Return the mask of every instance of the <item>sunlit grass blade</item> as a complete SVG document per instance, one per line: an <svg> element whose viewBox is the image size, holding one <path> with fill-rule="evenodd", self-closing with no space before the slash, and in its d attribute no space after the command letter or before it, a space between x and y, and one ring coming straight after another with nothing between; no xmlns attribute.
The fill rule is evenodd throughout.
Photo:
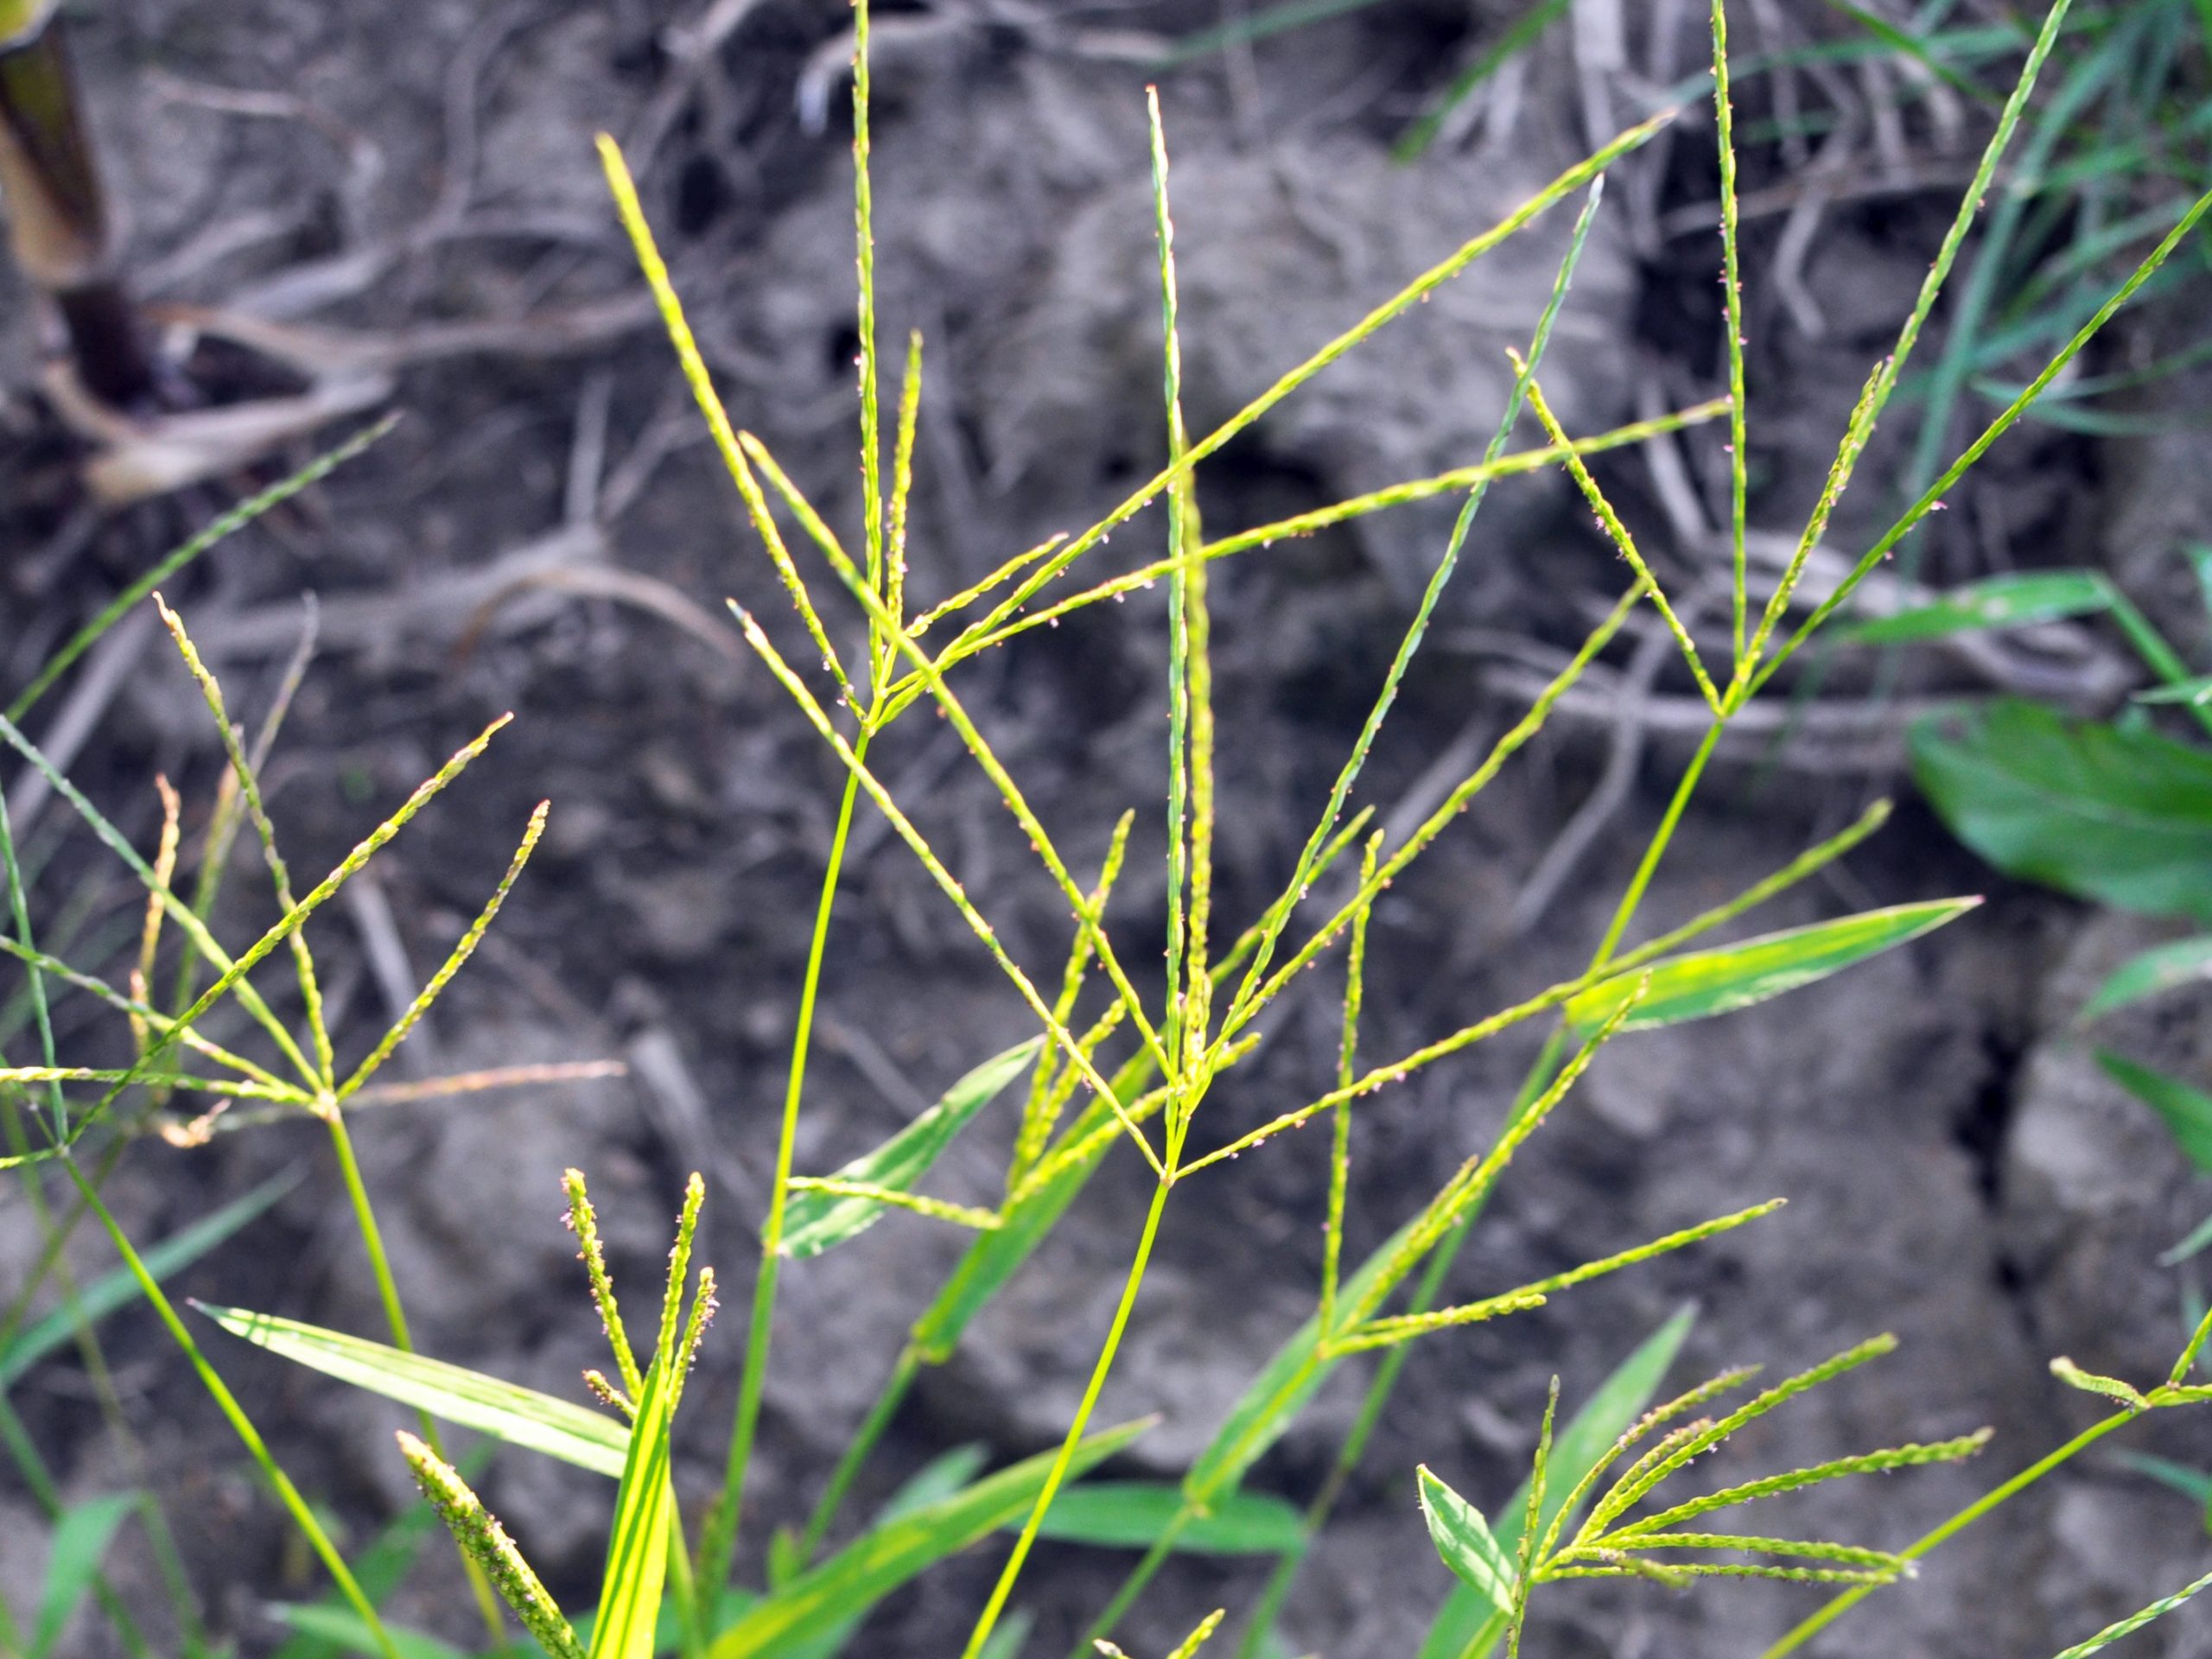
<svg viewBox="0 0 2212 1659"><path fill-rule="evenodd" d="M1748 1007L1806 985L1929 932L1976 906L1981 900L1971 897L1894 906L1770 934L1730 946L1663 959L1604 981L1567 1001L1564 1014L1572 1030L1587 1033L1619 1011L1643 986L1641 1001L1628 1016L1625 1029L1632 1031L1695 1020Z"/></svg>
<svg viewBox="0 0 2212 1659"><path fill-rule="evenodd" d="M1081 1483L1065 1488L1055 1498L1039 1529L1040 1538L1109 1548L1144 1549L1173 1527L1176 1549L1185 1553L1231 1556L1275 1554L1299 1543L1300 1525L1298 1510L1280 1497L1259 1493L1230 1493L1217 1499L1206 1514L1185 1517L1185 1496L1177 1485L1141 1482L1099 1481Z"/></svg>
<svg viewBox="0 0 2212 1659"><path fill-rule="evenodd" d="M588 1652L591 1659L652 1659L677 1518L670 1486L672 1422L691 1361L700 1320L712 1304L712 1276L702 1272L690 1325L682 1317L694 1236L703 1197L703 1184L695 1173L687 1185L670 1262L654 1358L647 1370L631 1431Z"/></svg>
<svg viewBox="0 0 2212 1659"><path fill-rule="evenodd" d="M194 1303L197 1308L236 1337L342 1382L424 1411L456 1426L469 1428L599 1473L618 1478L623 1471L631 1440L629 1426L578 1405L433 1358L299 1321L232 1308Z"/></svg>
<svg viewBox="0 0 2212 1659"><path fill-rule="evenodd" d="M840 1167L829 1182L812 1181L787 1204L780 1249L786 1256L801 1259L816 1255L864 1231L880 1217L885 1203L897 1203L927 1172L951 1141L1034 1059L1042 1039L1034 1038L984 1062L956 1082L942 1098L879 1148ZM874 1189L874 1196L857 1196L842 1190L856 1186Z"/></svg>

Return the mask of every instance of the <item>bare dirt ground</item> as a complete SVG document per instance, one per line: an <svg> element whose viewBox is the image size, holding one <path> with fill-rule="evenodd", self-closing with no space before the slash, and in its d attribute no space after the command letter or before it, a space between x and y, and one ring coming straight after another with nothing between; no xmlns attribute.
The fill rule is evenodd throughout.
<svg viewBox="0 0 2212 1659"><path fill-rule="evenodd" d="M358 1034L474 914L541 798L554 804L547 842L484 952L410 1051L437 1068L600 1058L627 1060L613 1083L414 1107L362 1121L416 1336L429 1351L563 1393L599 1361L557 1174L582 1166L612 1227L618 1272L652 1271L683 1172L714 1183L710 1255L741 1283L772 1154L791 1010L838 779L833 763L726 624L722 594L785 615L638 287L589 150L594 130L622 138L726 395L836 524L856 523L843 8L820 0L427 3L397 10L230 0L133 0L76 32L145 296L219 305L371 341L397 376L395 435L172 594L251 719L272 690L298 629L298 594L321 596L323 645L270 775L295 868L320 870L489 716L518 716L482 763L395 845L366 898L318 928ZM2172 1281L2150 1263L2197 1215L2184 1163L2065 1030L2098 965L2150 937L2002 885L1908 801L1887 834L1780 907L1773 925L1878 902L1993 890L1995 901L1910 950L1745 1016L1638 1037L1607 1057L1492 1207L1459 1272L1473 1294L1778 1195L1781 1217L1416 1357L1288 1616L1294 1650L1410 1653L1447 1586L1412 1502L1421 1460L1497 1503L1519 1478L1548 1378L1573 1399L1687 1298L1703 1308L1681 1375L1746 1360L1786 1370L1885 1329L1900 1356L1811 1400L1738 1453L1744 1468L1963 1432L1983 1422L1995 1447L1962 1471L1891 1477L1807 1506L1805 1525L1898 1543L2088 1421L2049 1375L2160 1372L2178 1343ZM1163 454L1142 86L1159 40L1221 21L1213 4L951 4L883 17L877 169L885 340L928 335L915 582L949 592L1045 534L1090 521ZM1698 20L1655 10L1618 52L1556 29L1465 130L1410 165L1389 147L1494 20L1489 5L1385 4L1164 79L1195 426L1202 429L1694 70ZM1376 914L1370 1052L1402 1052L1581 965L1695 736L1676 672L1640 645ZM1452 507L1408 510L1231 562L1217 578L1224 906L1249 916L1284 876L1434 556ZM1757 523L1794 526L1946 223L1972 143L1915 116L1904 132L1916 187L1843 191L1808 213L1803 159L1770 147L1747 158ZM1567 234L1564 213L1373 342L1233 448L1203 486L1211 523L1261 520L1471 460ZM2194 1575L2201 1526L2182 1499L2094 1461L2005 1512L1829 1639L1837 1656L2041 1656ZM850 864L802 1165L825 1169L881 1138L978 1058L1019 1037L1024 1012L880 822L866 822ZM1104 1409L1166 1419L1129 1462L1168 1475L1263 1356L1310 1311L1325 1181L1319 1136L1279 1143L1177 1208ZM1139 809L1118 909L1133 939L1164 915L1160 595L1088 613L980 663L967 688L1001 751L1073 855L1095 863L1115 817ZM1467 764L1620 579L1560 480L1500 488L1363 794L1388 815ZM1552 398L1574 429L1708 397L1717 389L1710 132L1696 116L1623 172L1550 359ZM933 1451L977 1438L1009 1458L1048 1445L1065 1422L1118 1283L1144 1198L1134 1162L1109 1166L1067 1226L901 1416L863 1501ZM959 1240L910 1217L786 1276L747 1561L805 1509ZM0 276L0 683L10 688L108 592L253 480L229 480L95 526L67 517L67 465L37 414L35 319ZM133 1155L118 1189L142 1236L170 1231L247 1183L292 1165L305 1179L257 1230L194 1269L182 1287L211 1300L372 1331L373 1290L308 1125ZM1646 913L1669 925L1783 862L1897 778L1894 710L1870 713L1846 676L1797 729L1723 755ZM149 1319L112 1324L118 1382L171 1498L213 1618L249 1655L314 1579ZM1927 573L2095 561L2205 457L2027 433L1954 505ZM1535 1039L1506 1039L1363 1107L1352 1247L1379 1238L1487 1135ZM916 720L882 757L1020 960L1046 965L1064 949L1065 911L949 732ZM406 1497L397 1413L235 1346L215 1351L281 1455L359 1536ZM1812 1605L1796 1587L1561 1591L1541 1609L1535 1650L1624 1659L1751 1653ZM151 649L124 678L77 767L81 781L143 842L164 770L204 812L221 757L188 683ZM605 1525L603 1486L518 1454L483 1484L558 1591L588 1593ZM1693 577L1712 567L1718 439L1601 469L1609 490ZM125 1479L82 1376L43 1368L16 1392L69 1491ZM1333 1061L1334 1025L1319 979L1271 1020L1254 1077L1210 1109L1244 1124ZM988 1551L894 1597L867 1638L874 1652L952 1651L988 1583ZM1047 1548L1021 1602L1041 1615L1029 1652L1064 1649L1129 1563ZM1225 1599L1233 1608L1262 1571L1174 1566L1122 1636L1131 1652L1162 1651ZM720 1457L741 1323L726 1316L687 1402L696 1478ZM1262 1466L1264 1488L1310 1492L1357 1396L1338 1391ZM92 915L129 913L87 844L61 842L48 880ZM470 1624L441 1554L401 1599L401 1617L464 1638ZM2172 1004L2144 1042L2178 1058L2200 1049L2201 1005ZM30 1582L28 1510L0 1490L0 1565ZM1001 1153L962 1142L944 1191L984 1197ZM1831 539L1847 550L1893 505L1870 482ZM2139 1639L2145 1656L2204 1651L2202 1623ZM29 1224L0 1203L0 1262L29 1259ZM118 1575L151 1595L150 1567L125 1553Z"/></svg>

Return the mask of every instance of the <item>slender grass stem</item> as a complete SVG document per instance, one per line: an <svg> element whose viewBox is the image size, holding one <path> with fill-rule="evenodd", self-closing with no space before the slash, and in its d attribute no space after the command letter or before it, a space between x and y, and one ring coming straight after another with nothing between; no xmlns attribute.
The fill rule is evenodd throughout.
<svg viewBox="0 0 2212 1659"><path fill-rule="evenodd" d="M403 1304L373 1207L364 1180L344 1115L331 1103L325 1120L353 1217L374 1277L380 1305L395 1346L405 1353L415 1351ZM495 1648L505 1643L505 1630L500 1602L484 1569L464 1548L458 1552L481 1619ZM442 1460L448 1460L436 1423L426 1409L416 1413L422 1439Z"/></svg>
<svg viewBox="0 0 2212 1659"><path fill-rule="evenodd" d="M1111 1325L1094 1366L1085 1391L1052 1468L963 1652L962 1659L978 1659L998 1620L1039 1530L1045 1515L1059 1490L1102 1392L1139 1293L1173 1182L1165 1177L1157 1182L1130 1268Z"/></svg>
<svg viewBox="0 0 2212 1659"><path fill-rule="evenodd" d="M872 734L865 725L852 748L858 764L848 772L822 883L801 989L767 1215L761 1228L762 1248L749 1316L747 1343L721 1491L702 1529L697 1574L704 1605L710 1605L728 1581L749 1466L763 1396L798 1127L819 988L836 898L860 791L861 771Z"/></svg>
<svg viewBox="0 0 2212 1659"><path fill-rule="evenodd" d="M169 1300L101 1197L72 1156L60 1159L85 1205L107 1234L148 1304L155 1312L273 1490L296 1529L321 1562L383 1659L401 1659L401 1655L376 1610L302 1495L274 1458L253 1422L198 1347Z"/></svg>

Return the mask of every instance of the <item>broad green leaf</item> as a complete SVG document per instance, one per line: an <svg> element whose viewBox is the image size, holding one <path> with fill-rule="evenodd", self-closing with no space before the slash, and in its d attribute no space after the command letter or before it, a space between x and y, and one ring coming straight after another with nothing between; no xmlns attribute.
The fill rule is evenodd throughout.
<svg viewBox="0 0 2212 1659"><path fill-rule="evenodd" d="M992 1058L962 1077L933 1105L875 1150L836 1171L836 1179L909 1192L963 1128L1035 1058L1039 1039L1034 1039ZM888 1207L881 1200L804 1190L791 1195L786 1206L782 1254L798 1259L817 1255L868 1229Z"/></svg>
<svg viewBox="0 0 2212 1659"><path fill-rule="evenodd" d="M678 1361L672 1357L672 1344L664 1333L659 1353L647 1376L631 1433L588 1652L590 1659L652 1659L676 1510L670 1487L671 1430Z"/></svg>
<svg viewBox="0 0 2212 1659"><path fill-rule="evenodd" d="M2111 589L2102 576L2088 571L2067 570L2000 575L1950 590L1937 601L1886 616L1853 624L1838 632L1842 643L1890 645L1934 639L1959 633L2012 627L2100 613L2109 607Z"/></svg>
<svg viewBox="0 0 2212 1659"><path fill-rule="evenodd" d="M1969 717L1920 721L1910 734L1915 773L1924 793L1955 835L1976 853L2009 874L2126 909L2212 922L2212 756L2149 731L2068 721L2033 702L2006 698Z"/></svg>
<svg viewBox="0 0 2212 1659"><path fill-rule="evenodd" d="M1541 1521L1548 1528L1573 1490L1649 1406L1694 1322L1695 1307L1684 1306L1661 1326L1618 1365L1554 1438ZM1437 1613L1416 1659L1484 1659L1503 1637L1506 1619L1474 1588L1458 1586ZM1529 1492L1526 1480L1501 1509L1494 1532L1502 1548L1510 1554L1519 1549Z"/></svg>
<svg viewBox="0 0 2212 1659"><path fill-rule="evenodd" d="M463 1427L606 1475L620 1477L624 1471L632 1438L628 1426L570 1402L435 1359L294 1320L194 1302L194 1306L238 1337L303 1365Z"/></svg>
<svg viewBox="0 0 2212 1659"><path fill-rule="evenodd" d="M2194 981L2212 978L2212 936L2202 936L2176 941L2145 950L2121 965L2101 986L2084 1006L2077 1017L2084 1022Z"/></svg>
<svg viewBox="0 0 2212 1659"><path fill-rule="evenodd" d="M2185 703L2200 706L2212 702L2212 676L2199 676L2172 684L2160 686L2133 693L2133 702L2145 703Z"/></svg>
<svg viewBox="0 0 2212 1659"><path fill-rule="evenodd" d="M2182 1082L2107 1050L2099 1050L2095 1057L2100 1066L2123 1087L2152 1109L2164 1120L2177 1145L2200 1172L2212 1173L2212 1096Z"/></svg>
<svg viewBox="0 0 2212 1659"><path fill-rule="evenodd" d="M295 1185L299 1177L289 1173L275 1177L143 1253L143 1264L149 1276L158 1283L194 1262L264 1213ZM0 1354L0 1389L10 1386L44 1356L71 1338L75 1321L65 1306L20 1332ZM78 1311L88 1323L96 1322L139 1298L138 1279L127 1268L117 1268L81 1289L76 1300Z"/></svg>
<svg viewBox="0 0 2212 1659"><path fill-rule="evenodd" d="M1039 1453L897 1521L872 1529L849 1546L760 1601L711 1644L709 1659L754 1659L755 1656L785 1653L796 1644L847 1621L942 1558L964 1549L1026 1512L1042 1490L1058 1456L1055 1451ZM1140 1421L1088 1436L1077 1448L1068 1474L1073 1478L1126 1446L1149 1425Z"/></svg>
<svg viewBox="0 0 2212 1659"><path fill-rule="evenodd" d="M130 1497L112 1494L73 1505L62 1513L53 1532L46 1580L29 1659L44 1659L53 1649L93 1582L114 1533L133 1507Z"/></svg>
<svg viewBox="0 0 2212 1659"><path fill-rule="evenodd" d="M383 1659L384 1649L359 1618L349 1609L332 1605L275 1604L268 1611L299 1637L309 1637L340 1650L367 1656L367 1659ZM464 1650L430 1635L387 1622L383 1626L400 1659L467 1659Z"/></svg>
<svg viewBox="0 0 2212 1659"><path fill-rule="evenodd" d="M1981 902L1978 898L1969 897L1894 906L1752 938L1733 945L1676 956L1602 982L1571 999L1563 1010L1574 1040L1583 1040L1599 1029L1643 987L1643 993L1620 1027L1630 1031L1685 1022L1739 1009L1811 983L1936 929Z"/></svg>
<svg viewBox="0 0 2212 1659"><path fill-rule="evenodd" d="M1054 1540L1109 1548L1145 1549L1154 1543L1181 1513L1187 1500L1179 1485L1148 1482L1099 1482L1065 1487L1057 1496L1041 1526L1041 1535ZM1279 1554L1304 1542L1303 1522L1298 1510L1277 1497L1239 1492L1216 1500L1211 1512L1187 1522L1175 1538L1178 1552L1231 1555Z"/></svg>
<svg viewBox="0 0 2212 1659"><path fill-rule="evenodd" d="M1502 1548L1480 1511L1423 1465L1417 1469L1421 1507L1432 1540L1445 1566L1498 1611L1510 1613L1516 1573L1514 1561Z"/></svg>
<svg viewBox="0 0 2212 1659"><path fill-rule="evenodd" d="M1005 1211L999 1229L982 1234L970 1244L948 1282L913 1325L911 1339L926 1363L941 1363L950 1357L969 1325L1045 1238L1118 1141L1105 1141L1090 1155L1075 1161ZM1116 1096L1125 1107L1134 1103L1153 1074L1148 1053L1141 1050L1110 1079ZM1111 1109L1103 1100L1094 1100L1067 1133L1077 1138L1106 1121Z"/></svg>

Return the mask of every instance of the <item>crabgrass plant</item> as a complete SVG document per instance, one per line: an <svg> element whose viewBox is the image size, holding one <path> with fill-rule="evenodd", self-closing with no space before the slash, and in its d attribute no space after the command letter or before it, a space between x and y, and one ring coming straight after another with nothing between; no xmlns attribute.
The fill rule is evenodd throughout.
<svg viewBox="0 0 2212 1659"><path fill-rule="evenodd" d="M162 785L162 830L149 861L47 760L21 725L22 699L0 732L143 888L120 987L40 945L35 861L0 819L10 921L35 1059L1 1074L9 1155L46 1224L47 1244L0 1331L0 1377L73 1335L89 1365L104 1313L142 1299L159 1319L321 1561L330 1599L287 1611L298 1656L358 1649L396 1659L460 1651L379 1610L435 1512L470 1569L494 1649L508 1646L502 1604L550 1655L628 1659L835 1654L879 1600L937 1561L1010 1532L992 1588L976 1612L963 1659L1005 1659L1021 1645L1029 1611L1016 1603L1041 1537L1143 1550L1090 1636L1111 1653L1114 1631L1177 1550L1272 1555L1279 1565L1238 1625L1242 1652L1268 1651L1276 1613L1418 1344L1547 1303L1576 1286L1732 1231L1778 1199L1522 1284L1459 1298L1448 1276L1499 1182L1567 1101L1600 1049L1633 1031L1722 1014L1804 986L1957 918L1968 899L1891 907L1717 944L1712 938L1872 834L1881 807L1732 898L1633 944L1646 893L1730 724L1954 483L2156 272L2209 207L2200 199L1840 582L1807 605L1800 575L1895 391L2024 113L2068 10L2057 0L2029 54L1911 314L1872 370L1783 577L1763 597L1750 588L1744 548L1746 418L1726 14L1712 7L1729 394L1716 402L1606 433L1568 435L1541 391L1546 353L1607 173L1675 117L1661 111L1568 169L1286 372L1226 423L1195 435L1185 426L1166 145L1151 110L1166 464L1082 533L1018 553L971 588L918 603L907 550L922 346L913 340L887 421L874 297L868 7L856 5L853 97L863 495L859 538L850 545L723 409L658 251L639 194L611 142L601 156L625 224L746 515L808 641L795 663L754 615L734 606L749 645L845 773L805 965L730 1433L718 1490L693 1525L670 1483L669 1422L715 1297L702 1275L681 1313L701 1188L687 1192L651 1358L632 1351L580 1176L569 1182L571 1221L614 1374L588 1375L599 1410L414 1352L349 1124L377 1102L575 1076L579 1068L380 1085L376 1077L454 977L521 874L545 822L535 816L477 921L402 1017L350 1067L340 1066L305 924L496 738L496 721L303 893L294 882L257 781L296 671L251 745L181 619L160 607L222 735L228 768L194 891L181 893L183 853L177 797ZM1662 1490L1738 1429L1890 1344L1875 1338L1719 1416L1696 1413L1749 1374L1733 1372L1650 1410L1690 1319L1686 1311L1628 1354L1563 1424L1546 1410L1530 1479L1494 1522L1432 1473L1418 1489L1443 1559L1459 1578L1421 1651L1475 1656L1518 1643L1532 1589L1590 1576L1783 1577L1841 1593L1770 1651L1777 1656L2088 1444L2153 1409L2189 1406L2201 1326L2171 1375L2147 1391L2059 1364L2061 1376L2119 1407L1905 1548L1708 1530L1721 1509L1850 1474L1964 1457L1979 1435L1879 1450L1679 1499ZM1584 969L1379 1065L1363 1058L1359 1033L1372 906L1543 727L1560 697L1631 625L1664 627L1712 718ZM217 1326L414 1409L402 1446L429 1505L349 1562L162 1287L162 1276L204 1246L205 1231L141 1249L103 1196L115 1162L150 1129L187 1146L275 1114L306 1114L326 1126L384 1317L385 1341L233 1309L205 1310ZM1288 879L1240 931L1217 917L1212 563L1402 502L1455 496L1461 505L1449 539ZM1209 535L1193 488L1198 468L1228 442L1484 253L1579 198L1579 219L1491 441L1479 461L1280 522ZM1258 1370L1178 1483L1084 1478L1146 1425L1092 1421L1130 1325L1163 1216L1188 1183L1306 1123L1329 1124L1327 1234L1314 1313ZM1131 820L1114 828L1102 867L1079 873L969 710L957 671L979 653L1090 605L1164 582L1168 589L1168 878L1164 994L1147 999L1106 923ZM1371 830L1361 772L1491 485L1524 471L1564 467L1618 550L1627 576L1618 599L1541 695L1421 823L1395 835ZM881 812L1027 1008L1036 1035L981 1063L874 1151L823 1176L796 1167L817 996L852 830L863 798ZM918 1376L947 1358L1110 1154L1135 1158L1152 1174L1128 1267L1078 1405L1052 1449L988 1474L972 1451L947 1452L856 1523L845 1512L858 1478ZM896 1209L973 1236L907 1339L803 1526L753 1541L765 1574L734 1582L774 1313L785 1269L841 1247ZM947 721L1033 844L1074 934L1056 982L1016 960L869 760L874 740L917 703ZM1363 1102L1500 1033L1542 1021L1540 1059L1478 1148L1363 1262L1344 1255L1350 1166ZM1701 655L1586 457L1652 435L1724 419L1732 445L1730 640L1723 661ZM617 1480L600 1603L570 1618L441 1449L435 1423L487 1433ZM1214 1084L1264 1040L1257 1020L1303 972L1342 946L1345 962L1338 1066L1304 1102L1255 1125L1221 1123ZM1341 1367L1373 1365L1364 1400L1328 1480L1305 1512L1245 1488L1255 1465ZM149 1649L101 1578L99 1559L120 1511L59 1504L43 1637L90 1587L133 1653ZM950 1141L1010 1094L1014 1115L1001 1197L959 1205L920 1190ZM279 912L234 954L208 920L230 842L251 826ZM65 1063L52 1005L65 995L98 997L122 1016L120 1065ZM124 1277L77 1287L61 1274L61 1245L81 1217L106 1232ZM1155 557L1101 573L1110 532L1159 506ZM60 1325L28 1319L35 1291L51 1280L63 1294ZM1189 1635L1183 1659L1229 1628L1225 1609ZM280 993L250 977L272 957L290 969ZM1311 914L1323 877L1338 872L1344 892ZM162 954L176 958L172 990L154 989ZM1511 447L1524 413L1542 442Z"/></svg>

